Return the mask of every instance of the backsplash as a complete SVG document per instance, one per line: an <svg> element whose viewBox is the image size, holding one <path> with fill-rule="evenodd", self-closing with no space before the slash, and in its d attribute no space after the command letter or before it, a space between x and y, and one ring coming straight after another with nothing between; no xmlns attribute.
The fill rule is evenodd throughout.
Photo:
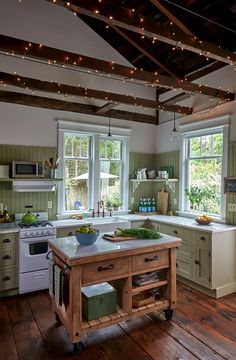
<svg viewBox="0 0 236 360"><path fill-rule="evenodd" d="M12 192L11 188L12 184L11 182L0 181L0 202L7 205L8 207L9 214L14 214L17 212L25 212L25 205L33 205L33 211L48 211L49 219L54 219L56 215L57 211L57 192L35 193L22 193ZM0 145L0 164L6 165L10 165L11 161L16 160L41 161L45 161L51 157L56 157L57 149L55 148L43 147ZM47 209L48 201L52 201L52 209Z"/></svg>

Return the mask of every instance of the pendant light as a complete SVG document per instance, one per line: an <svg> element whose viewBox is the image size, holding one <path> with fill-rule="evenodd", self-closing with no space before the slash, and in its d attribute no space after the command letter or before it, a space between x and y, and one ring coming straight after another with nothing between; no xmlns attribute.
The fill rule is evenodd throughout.
<svg viewBox="0 0 236 360"><path fill-rule="evenodd" d="M175 100L174 102L174 127L171 134L170 139L170 141L178 141L180 136L178 130L177 132L176 126L175 119L176 121L175 117L176 113L175 112Z"/></svg>
<svg viewBox="0 0 236 360"><path fill-rule="evenodd" d="M111 107L109 105L109 118L108 129L108 133L107 137L112 137L112 135L110 129L110 111Z"/></svg>

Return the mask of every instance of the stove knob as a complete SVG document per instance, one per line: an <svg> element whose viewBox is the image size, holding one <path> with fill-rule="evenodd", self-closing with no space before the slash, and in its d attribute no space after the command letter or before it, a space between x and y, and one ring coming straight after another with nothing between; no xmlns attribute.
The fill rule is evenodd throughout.
<svg viewBox="0 0 236 360"><path fill-rule="evenodd" d="M38 230L36 233L35 231L35 236L40 236L38 235L40 234Z"/></svg>
<svg viewBox="0 0 236 360"><path fill-rule="evenodd" d="M45 234L45 230L41 230L41 236L44 236Z"/></svg>

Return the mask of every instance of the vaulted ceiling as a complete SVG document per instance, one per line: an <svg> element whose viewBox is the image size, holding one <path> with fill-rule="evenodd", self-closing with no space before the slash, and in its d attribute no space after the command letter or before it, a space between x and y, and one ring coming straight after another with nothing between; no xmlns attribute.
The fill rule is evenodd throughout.
<svg viewBox="0 0 236 360"><path fill-rule="evenodd" d="M79 54L74 54L43 46L4 36L0 36L0 50L48 61L52 59L63 66L68 65L81 67L136 80L155 87L157 94L157 101L135 98L115 93L104 94L101 90L83 89L65 85L61 91L70 95L81 97L82 96L106 100L100 108L75 104L74 111L97 115L102 113L106 117L109 110L109 115L122 119L147 122L157 124L156 119L146 116L142 117L134 113L129 114L118 110L110 110L121 103L137 106L146 106L157 110L174 111L184 114L191 114L192 109L175 104L187 97L192 93L200 93L210 97L216 97L226 101L234 101L234 94L228 91L197 85L193 81L227 65L236 66L236 3L232 0L225 1L221 0L147 0L143 1L135 0L73 0L69 1L55 0L46 0L55 5L60 5L80 18L131 63L131 67L124 66L90 58ZM58 85L33 79L13 76L2 72L0 78L2 83L20 87L31 86L31 89L58 94ZM10 102L27 103L33 106L38 100L34 97L6 93L1 91L2 101ZM182 90L178 94L161 103L158 99L160 94L174 88ZM59 103L54 99L51 103L51 108L59 108L63 110L73 111L73 104L68 102ZM49 99L39 102L38 106L49 105ZM75 61L71 63L71 59L80 59Z"/></svg>

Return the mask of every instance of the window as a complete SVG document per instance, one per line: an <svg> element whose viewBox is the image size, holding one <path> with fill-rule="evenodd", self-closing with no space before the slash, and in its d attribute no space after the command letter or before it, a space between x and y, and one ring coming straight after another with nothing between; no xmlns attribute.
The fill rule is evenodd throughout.
<svg viewBox="0 0 236 360"><path fill-rule="evenodd" d="M114 130L111 138L108 138L102 131L100 134L95 126L96 133L81 131L71 131L64 129L59 129L59 151L61 159L61 177L63 177L63 184L59 186L59 213L70 212L87 209L97 209L97 203L102 200L105 205L107 201L119 203L123 209L127 209L128 205L128 167L123 165L128 163L128 137L124 136L116 135Z"/></svg>
<svg viewBox="0 0 236 360"><path fill-rule="evenodd" d="M189 132L184 133L182 139L182 176L181 199L182 211L202 212L223 218L225 209L225 197L223 191L223 177L224 179L226 168L226 155L227 127L222 126L217 128L206 129Z"/></svg>

